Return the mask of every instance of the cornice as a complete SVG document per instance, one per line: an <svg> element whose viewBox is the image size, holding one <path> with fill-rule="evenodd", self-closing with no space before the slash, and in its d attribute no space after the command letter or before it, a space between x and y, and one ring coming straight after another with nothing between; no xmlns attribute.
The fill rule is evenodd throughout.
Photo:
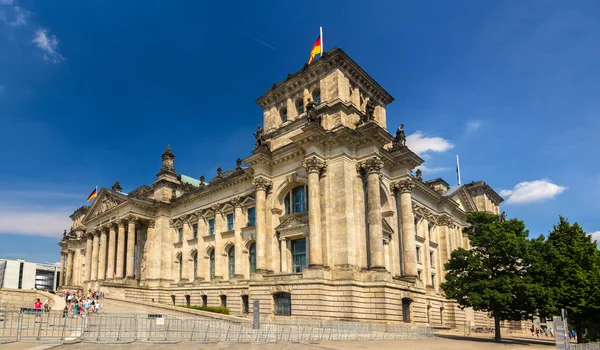
<svg viewBox="0 0 600 350"><path fill-rule="evenodd" d="M176 199L175 201L169 204L164 204L171 208L176 208L186 204L188 204L214 193L220 191L225 188L231 187L252 179L253 170L248 168L243 170L243 174L241 173L238 175L233 175L224 179L215 185L213 185L210 183L194 192L184 194Z"/></svg>

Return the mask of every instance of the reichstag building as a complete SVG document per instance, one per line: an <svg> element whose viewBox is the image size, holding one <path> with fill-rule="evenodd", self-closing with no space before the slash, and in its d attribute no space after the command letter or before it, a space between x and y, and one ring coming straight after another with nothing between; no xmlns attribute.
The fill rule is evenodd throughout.
<svg viewBox="0 0 600 350"><path fill-rule="evenodd" d="M256 132L256 145L248 147L248 157L237 160L231 170L218 169L216 176L195 178L176 172L175 151L168 146L162 155L162 164L153 182L125 194L117 180L111 188L102 188L92 205L79 208L71 215L72 225L61 240L61 289L100 289L112 297L156 303L227 306L233 315L252 313L252 300L260 300L260 314L273 318L331 318L353 320L413 323L452 327L470 322L487 325L487 315L460 308L444 297L439 284L444 281L443 264L457 247L469 248L468 239L462 233L467 214L477 211L499 214L499 204L504 200L483 181L453 187L442 179L424 180L417 168L425 161L406 146L404 130L394 125L390 132L386 120L386 106L395 99L342 50L334 49L271 88L255 102L263 109L263 124Z"/></svg>

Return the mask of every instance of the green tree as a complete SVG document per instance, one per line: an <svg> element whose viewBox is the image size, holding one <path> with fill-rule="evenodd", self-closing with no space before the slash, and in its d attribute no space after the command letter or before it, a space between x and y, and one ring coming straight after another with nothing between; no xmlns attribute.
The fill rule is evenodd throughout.
<svg viewBox="0 0 600 350"><path fill-rule="evenodd" d="M530 319L537 309L544 308L547 297L544 287L534 281L534 271L539 270L539 254L534 254L535 249L527 238L528 234L522 221L515 219L501 222L498 216L480 212L469 215L467 219L469 226L463 230L467 234L472 248L468 250L460 248L452 252L450 260L445 264L446 274L446 282L441 285L448 298L456 300L461 308L470 307L477 311L486 311L495 319L495 341L501 341L500 322L504 320L519 320Z"/></svg>
<svg viewBox="0 0 600 350"><path fill-rule="evenodd" d="M551 281L547 281L547 286L556 289L557 308L566 308L569 318L574 324L579 343L583 341L583 329L598 323L600 312L600 252L595 241L592 241L591 236L586 234L578 223L570 224L567 219L561 216L558 224L554 226L548 237L548 242L557 253L555 258L547 261L548 268L553 270L555 276Z"/></svg>

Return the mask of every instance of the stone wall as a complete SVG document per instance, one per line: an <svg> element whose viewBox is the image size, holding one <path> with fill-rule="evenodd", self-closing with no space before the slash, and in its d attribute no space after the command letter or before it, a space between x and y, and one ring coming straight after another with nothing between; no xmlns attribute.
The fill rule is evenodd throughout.
<svg viewBox="0 0 600 350"><path fill-rule="evenodd" d="M54 310L63 310L65 306L65 301L60 296L36 290L9 289L5 288L0 290L0 307L12 307L19 308L24 307L33 308L33 307L37 297L43 302L48 298L52 300L53 302L51 309Z"/></svg>

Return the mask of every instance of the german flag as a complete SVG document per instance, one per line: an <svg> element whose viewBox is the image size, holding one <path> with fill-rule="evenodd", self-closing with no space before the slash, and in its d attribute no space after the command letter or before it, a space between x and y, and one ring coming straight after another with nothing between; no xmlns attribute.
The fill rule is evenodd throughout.
<svg viewBox="0 0 600 350"><path fill-rule="evenodd" d="M88 197L86 201L87 202L88 202L93 199L97 196L97 186Z"/></svg>
<svg viewBox="0 0 600 350"><path fill-rule="evenodd" d="M308 62L308 64L312 63L314 59L317 54L322 54L322 49L321 38L321 34L317 39L312 49L310 54L310 58Z"/></svg>

